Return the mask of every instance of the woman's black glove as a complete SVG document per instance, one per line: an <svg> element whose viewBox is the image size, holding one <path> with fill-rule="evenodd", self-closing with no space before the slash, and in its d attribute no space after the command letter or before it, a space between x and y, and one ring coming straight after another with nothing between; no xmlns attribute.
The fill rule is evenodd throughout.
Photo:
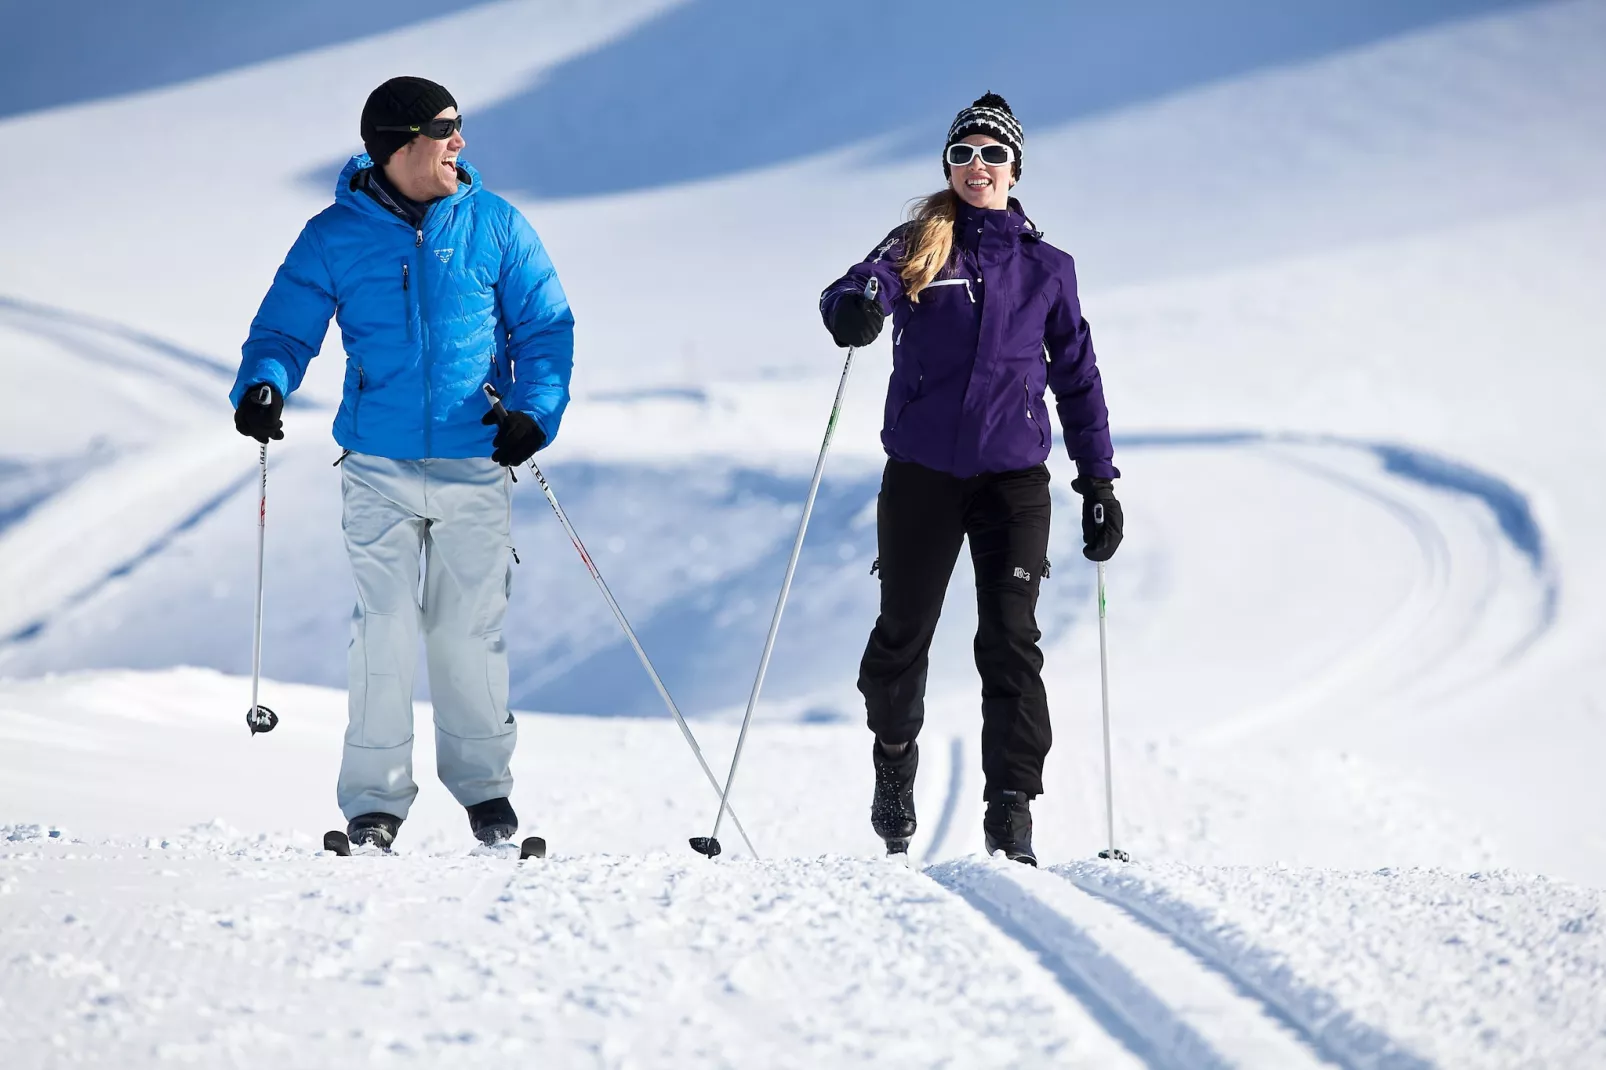
<svg viewBox="0 0 1606 1070"><path fill-rule="evenodd" d="M1114 494L1112 481L1107 479L1079 478L1072 481L1072 489L1083 496L1082 523L1084 542L1083 554L1087 559L1097 562L1109 561L1123 539L1123 515L1121 506Z"/></svg>
<svg viewBox="0 0 1606 1070"><path fill-rule="evenodd" d="M864 347L874 342L882 329L885 315L877 299L867 297L861 293L846 293L838 299L833 309L829 326L832 337L839 347Z"/></svg>
<svg viewBox="0 0 1606 1070"><path fill-rule="evenodd" d="M522 411L510 411L500 423L498 432L493 441L493 453L491 459L501 465L515 467L523 464L546 443L546 435L530 415ZM494 425L500 422L494 409L482 418L482 424Z"/></svg>
<svg viewBox="0 0 1606 1070"><path fill-rule="evenodd" d="M275 387L266 383L255 383L246 388L235 411L235 427L240 434L253 438L265 445L270 440L281 440L285 437L282 428L282 413L284 400Z"/></svg>

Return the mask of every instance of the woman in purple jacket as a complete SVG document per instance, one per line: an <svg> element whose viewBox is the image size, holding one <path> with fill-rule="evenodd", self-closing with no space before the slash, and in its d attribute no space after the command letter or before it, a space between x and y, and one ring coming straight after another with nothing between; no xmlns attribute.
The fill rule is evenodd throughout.
<svg viewBox="0 0 1606 1070"><path fill-rule="evenodd" d="M893 364L881 438L888 457L877 507L881 610L862 658L858 685L866 700L876 777L871 823L892 853L904 852L916 828L913 794L930 645L960 544L969 537L977 589L979 624L973 650L981 679L986 848L1035 866L1029 800L1042 792L1042 768L1052 739L1034 611L1046 559L1050 520L1048 457L1052 438L1044 392L1051 387L1083 502L1084 556L1108 561L1122 539L1122 514L1111 485L1115 477L1105 402L1087 323L1080 311L1073 258L1046 243L1009 192L1020 176L1025 135L1004 99L990 92L959 113L947 134L943 162L948 187L921 200L910 219L822 294L821 314L838 346L867 346L878 336L888 311L893 317ZM878 297L864 296L871 277L879 281Z"/></svg>

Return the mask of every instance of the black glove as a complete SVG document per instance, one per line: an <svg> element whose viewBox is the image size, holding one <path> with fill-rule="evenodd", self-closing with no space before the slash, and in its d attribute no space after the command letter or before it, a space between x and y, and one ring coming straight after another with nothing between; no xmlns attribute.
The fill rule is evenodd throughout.
<svg viewBox="0 0 1606 1070"><path fill-rule="evenodd" d="M862 347L873 343L880 333L885 317L878 300L866 297L863 293L847 293L838 299L832 311L830 329L833 339L839 347Z"/></svg>
<svg viewBox="0 0 1606 1070"><path fill-rule="evenodd" d="M1072 481L1072 489L1083 496L1082 523L1084 542L1083 554L1087 559L1097 562L1108 561L1115 553L1123 538L1123 515L1121 506L1114 494L1112 482L1107 479L1079 478Z"/></svg>
<svg viewBox="0 0 1606 1070"><path fill-rule="evenodd" d="M276 388L268 383L256 383L247 387L235 412L235 426L239 433L265 444L270 440L282 440L284 436L281 417L284 400Z"/></svg>
<svg viewBox="0 0 1606 1070"><path fill-rule="evenodd" d="M523 464L546 443L546 436L533 417L522 411L509 411L505 420L500 422L498 433L494 438L492 460L504 466L515 467ZM482 418L482 424L495 425L499 423L496 411L492 410Z"/></svg>

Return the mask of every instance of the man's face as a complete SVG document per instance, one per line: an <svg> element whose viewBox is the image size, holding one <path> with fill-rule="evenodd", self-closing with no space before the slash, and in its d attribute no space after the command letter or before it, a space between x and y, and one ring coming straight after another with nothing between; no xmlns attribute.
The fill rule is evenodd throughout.
<svg viewBox="0 0 1606 1070"><path fill-rule="evenodd" d="M458 187L457 161L460 152L466 143L460 131L455 131L446 140L435 140L420 133L393 154L385 166L386 174L401 193L414 200L428 201L454 194ZM448 107L437 114L436 119L455 119L459 113L455 107Z"/></svg>

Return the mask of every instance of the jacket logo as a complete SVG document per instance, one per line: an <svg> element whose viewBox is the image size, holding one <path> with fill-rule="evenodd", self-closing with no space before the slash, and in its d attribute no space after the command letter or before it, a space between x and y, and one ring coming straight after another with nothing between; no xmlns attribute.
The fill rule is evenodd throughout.
<svg viewBox="0 0 1606 1070"><path fill-rule="evenodd" d="M455 251L455 248L438 248L433 251L443 264L448 264L452 258Z"/></svg>
<svg viewBox="0 0 1606 1070"><path fill-rule="evenodd" d="M1015 578L1030 582L1031 576L1028 571L1018 566L1013 569L1013 574Z"/></svg>

